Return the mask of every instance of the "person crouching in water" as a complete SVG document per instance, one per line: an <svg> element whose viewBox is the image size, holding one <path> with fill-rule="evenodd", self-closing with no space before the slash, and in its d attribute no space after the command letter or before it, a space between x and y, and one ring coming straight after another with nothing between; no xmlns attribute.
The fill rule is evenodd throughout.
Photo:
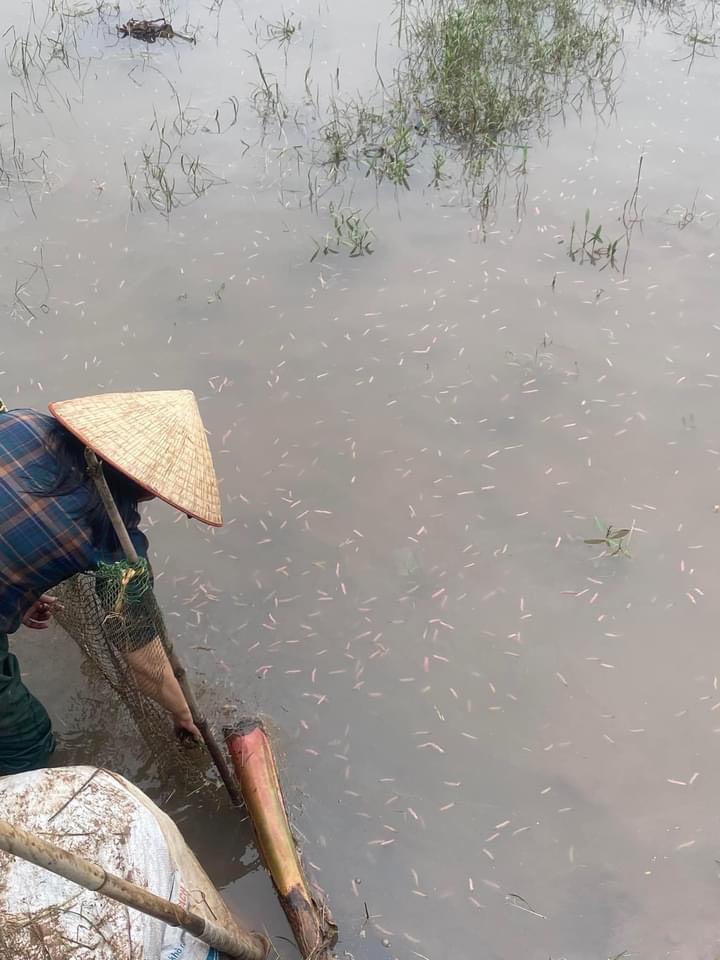
<svg viewBox="0 0 720 960"><path fill-rule="evenodd" d="M22 624L33 629L45 629L58 602L49 591L68 578L123 559L121 547L86 465L85 448L92 450L102 462L105 478L139 557L147 558L148 540L139 528L138 503L159 497L187 515L216 527L222 524L219 493L209 447L194 395L189 391L157 391L145 393L109 394L50 404L51 416L28 409L8 410L0 405L0 775L44 767L56 745L48 712L22 682L17 656L10 652L8 639ZM177 732L200 738L186 701L158 638L146 637L125 655L139 688L169 712Z"/></svg>

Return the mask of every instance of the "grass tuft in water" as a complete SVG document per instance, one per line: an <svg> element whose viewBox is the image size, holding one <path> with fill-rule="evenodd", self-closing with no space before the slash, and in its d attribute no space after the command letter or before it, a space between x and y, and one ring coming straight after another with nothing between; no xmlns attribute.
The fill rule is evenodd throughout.
<svg viewBox="0 0 720 960"><path fill-rule="evenodd" d="M608 235L603 233L603 229L601 223L592 229L590 225L591 211L587 209L585 214L583 234L579 232L575 223L572 224L568 247L568 255L572 261L581 263L588 262L596 267L601 264L600 269L602 270L609 266L617 269L619 248L623 239L622 235L611 240Z"/></svg>
<svg viewBox="0 0 720 960"><path fill-rule="evenodd" d="M266 23L265 30L265 34L268 41L276 44L286 52L290 44L301 27L301 23L295 20L292 12L288 17L284 12L278 21Z"/></svg>
<svg viewBox="0 0 720 960"><path fill-rule="evenodd" d="M582 13L582 6L573 0L440 0L409 21L407 28L413 71L426 91L425 104L443 136L465 146L495 146L512 134L517 138L532 117L559 107L565 85L590 75L602 81L608 74L607 52L617 36L609 18L596 19Z"/></svg>
<svg viewBox="0 0 720 960"><path fill-rule="evenodd" d="M629 559L631 556L627 549L626 545L633 532L634 527L626 528L615 528L611 525L604 526L595 516L595 523L602 536L598 538L589 538L584 540L584 543L592 545L601 545L605 548L600 556L616 556L621 554Z"/></svg>
<svg viewBox="0 0 720 960"><path fill-rule="evenodd" d="M189 132L184 109L180 108L181 123L176 116L172 123L168 120L161 121L156 113L150 129L155 136L154 142L143 144L139 151L141 160L135 168L131 168L126 157L123 161L130 202L130 212L142 212L145 201L168 218L175 208L185 206L201 197L212 187L226 182L224 178L215 173L201 160L199 155L189 152L184 146L184 136Z"/></svg>
<svg viewBox="0 0 720 960"><path fill-rule="evenodd" d="M374 252L372 245L374 234L365 217L360 211L341 206L337 207L331 201L328 211L332 220L332 229L325 234L320 240L314 240L316 249L310 259L312 263L319 255L339 254L343 249L351 257L370 255Z"/></svg>
<svg viewBox="0 0 720 960"><path fill-rule="evenodd" d="M272 120L276 120L281 127L289 115L289 109L276 79L265 71L258 55L254 55L261 82L255 86L250 98L253 106L264 128Z"/></svg>
<svg viewBox="0 0 720 960"><path fill-rule="evenodd" d="M459 178L473 199L482 220L493 205L497 190L491 183L501 171L519 178L526 176L531 138L548 134L551 118L561 115L568 106L579 112L588 97L599 112L612 105L615 57L620 48L620 34L611 16L591 0L451 0L400 0L396 22L402 54L390 80L381 78L375 95L342 99L337 89L326 108L317 111L326 118L320 129L318 165L334 183L354 165L376 179L409 190L418 166L424 173L422 182L436 187Z"/></svg>
<svg viewBox="0 0 720 960"><path fill-rule="evenodd" d="M626 272L634 230L638 225L642 229L645 209L639 206L641 181L644 158L642 154L639 159L633 193L624 203L620 219L624 233L612 239L604 232L601 224L593 228L590 227L591 213L589 208L585 211L583 235L578 232L576 223L572 224L568 247L568 255L573 262L587 262L595 266L601 265L600 271L609 266L620 270L619 253L622 244L625 253L622 262L622 273Z"/></svg>

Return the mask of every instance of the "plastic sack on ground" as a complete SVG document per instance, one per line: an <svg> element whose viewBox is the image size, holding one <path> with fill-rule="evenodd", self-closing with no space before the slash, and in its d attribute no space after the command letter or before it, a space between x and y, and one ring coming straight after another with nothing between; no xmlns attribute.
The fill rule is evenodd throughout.
<svg viewBox="0 0 720 960"><path fill-rule="evenodd" d="M97 864L111 872L224 925L230 920L229 910L171 820L137 788L117 774L101 769L83 766L41 770L0 778L0 817ZM218 960L219 954L188 934L0 851L0 958L22 958L26 960L168 960Z"/></svg>

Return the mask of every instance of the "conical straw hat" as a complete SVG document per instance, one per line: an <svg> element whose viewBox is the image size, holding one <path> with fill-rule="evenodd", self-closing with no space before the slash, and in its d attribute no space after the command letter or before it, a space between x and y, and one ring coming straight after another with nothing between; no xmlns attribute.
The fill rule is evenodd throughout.
<svg viewBox="0 0 720 960"><path fill-rule="evenodd" d="M49 407L51 413L71 432L99 456L153 494L186 514L213 526L222 526L219 490L205 431L194 394L188 390L105 394L52 403Z"/></svg>

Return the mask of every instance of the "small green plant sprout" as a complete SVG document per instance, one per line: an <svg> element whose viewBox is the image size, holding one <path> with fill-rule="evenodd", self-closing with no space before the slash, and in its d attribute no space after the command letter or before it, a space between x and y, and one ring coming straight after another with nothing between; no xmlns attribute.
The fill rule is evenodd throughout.
<svg viewBox="0 0 720 960"><path fill-rule="evenodd" d="M600 224L594 229L590 227L590 209L585 212L584 229L582 236L578 231L575 223L572 224L568 250L568 255L571 260L583 263L587 261L595 266L602 264L599 269L603 270L609 265L617 270L617 258L618 250L622 237L611 240L603 232Z"/></svg>
<svg viewBox="0 0 720 960"><path fill-rule="evenodd" d="M447 173L443 172L447 161L447 154L442 149L436 149L433 156L432 169L432 178L428 186L432 186L436 189L440 187L441 183L450 179Z"/></svg>
<svg viewBox="0 0 720 960"><path fill-rule="evenodd" d="M632 533L634 527L617 529L610 525L605 526L595 516L595 523L598 529L603 535L598 538L590 538L584 539L584 543L592 545L602 545L605 549L599 556L616 556L620 554L630 559L631 555L626 548L627 539Z"/></svg>
<svg viewBox="0 0 720 960"><path fill-rule="evenodd" d="M320 240L314 239L316 249L310 259L311 263L320 255L337 254L343 249L347 251L349 257L356 257L370 255L374 252L372 245L374 235L373 231L360 211L336 206L330 202L329 211L334 227Z"/></svg>

